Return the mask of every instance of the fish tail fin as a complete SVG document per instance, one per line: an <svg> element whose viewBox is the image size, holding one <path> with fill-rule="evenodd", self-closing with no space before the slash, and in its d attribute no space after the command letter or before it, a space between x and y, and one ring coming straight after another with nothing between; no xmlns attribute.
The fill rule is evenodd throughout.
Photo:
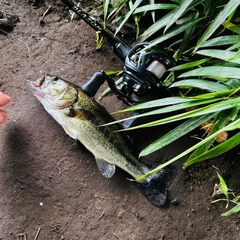
<svg viewBox="0 0 240 240"><path fill-rule="evenodd" d="M167 166L160 171L152 176L148 177L146 180L138 182L141 190L144 195L152 204L157 206L160 207L164 205L166 201L167 197L167 190L168 188L171 184L176 175L176 168L172 166Z"/></svg>

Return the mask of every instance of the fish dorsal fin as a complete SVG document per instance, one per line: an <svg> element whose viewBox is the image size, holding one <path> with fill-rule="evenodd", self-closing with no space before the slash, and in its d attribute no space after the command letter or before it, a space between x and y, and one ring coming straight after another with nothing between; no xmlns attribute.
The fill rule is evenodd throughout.
<svg viewBox="0 0 240 240"><path fill-rule="evenodd" d="M71 129L65 125L62 125L62 126L64 130L71 138L76 139L77 139L77 131L73 129Z"/></svg>
<svg viewBox="0 0 240 240"><path fill-rule="evenodd" d="M111 178L114 174L115 172L116 166L105 161L100 159L95 158L96 160L97 165L99 170L102 174L103 176L107 178Z"/></svg>

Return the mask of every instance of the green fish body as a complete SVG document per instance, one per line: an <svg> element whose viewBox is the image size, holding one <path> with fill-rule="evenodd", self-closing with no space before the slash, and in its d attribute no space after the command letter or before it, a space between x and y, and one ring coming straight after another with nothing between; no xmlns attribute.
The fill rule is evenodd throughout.
<svg viewBox="0 0 240 240"><path fill-rule="evenodd" d="M65 131L71 138L79 140L94 156L98 167L103 176L110 178L114 175L117 166L130 174L135 179L147 173L150 169L145 165L139 162L137 156L130 147L131 145L125 133L119 132L115 132L120 129L119 125L100 126L115 120L106 110L103 106L98 103L94 98L91 98L84 93L81 88L55 76L46 75L39 80L27 82L33 93L42 104L48 113L62 126ZM139 182L140 188L145 196L156 206L161 206L165 203L167 195L167 189L175 176L175 171L170 166L157 173Z"/></svg>

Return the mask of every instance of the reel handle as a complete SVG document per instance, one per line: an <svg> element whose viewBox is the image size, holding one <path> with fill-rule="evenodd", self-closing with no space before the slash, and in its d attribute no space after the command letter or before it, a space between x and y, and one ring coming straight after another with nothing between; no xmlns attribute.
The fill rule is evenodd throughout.
<svg viewBox="0 0 240 240"><path fill-rule="evenodd" d="M90 80L85 83L82 87L83 92L84 92L90 97L94 97L96 93L102 84L104 83L105 79L105 74L102 72L96 72L91 78Z"/></svg>

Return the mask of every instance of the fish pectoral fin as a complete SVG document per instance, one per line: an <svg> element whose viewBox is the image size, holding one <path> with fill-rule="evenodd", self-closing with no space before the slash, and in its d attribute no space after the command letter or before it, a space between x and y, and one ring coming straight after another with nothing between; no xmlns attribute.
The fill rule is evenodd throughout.
<svg viewBox="0 0 240 240"><path fill-rule="evenodd" d="M102 174L103 176L107 178L111 178L114 174L116 169L116 166L105 161L97 158L95 158L96 160L97 165L99 170Z"/></svg>
<svg viewBox="0 0 240 240"><path fill-rule="evenodd" d="M76 139L77 139L77 131L73 129L71 129L65 125L62 125L62 126L64 130L71 138Z"/></svg>

